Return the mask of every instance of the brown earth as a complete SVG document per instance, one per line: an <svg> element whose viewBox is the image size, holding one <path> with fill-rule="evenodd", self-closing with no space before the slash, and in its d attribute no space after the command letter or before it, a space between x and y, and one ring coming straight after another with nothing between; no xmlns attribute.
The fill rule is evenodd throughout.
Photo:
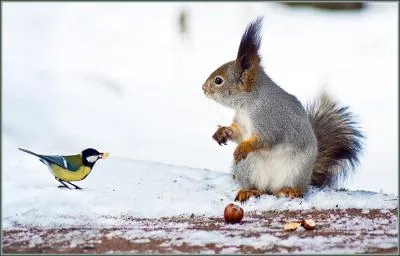
<svg viewBox="0 0 400 256"><path fill-rule="evenodd" d="M247 213L240 224L225 224L223 217L183 216L153 219L143 219L126 216L121 216L121 225L109 228L93 228L80 226L65 228L16 227L12 229L3 230L2 248L4 253L147 253L300 253L378 253L395 254L399 253L398 240L398 209L386 210L337 209L333 210L293 211L276 211L254 212ZM315 230L309 231L301 227L294 231L289 232L283 230L283 225L288 222L300 220L304 218L311 218L316 222L317 226Z"/></svg>

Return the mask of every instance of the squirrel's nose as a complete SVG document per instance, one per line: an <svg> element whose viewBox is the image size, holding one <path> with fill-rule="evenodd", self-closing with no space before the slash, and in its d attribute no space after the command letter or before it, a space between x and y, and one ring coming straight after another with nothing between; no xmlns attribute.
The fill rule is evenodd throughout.
<svg viewBox="0 0 400 256"><path fill-rule="evenodd" d="M208 82L205 82L202 87L203 91L205 92L206 91L208 86Z"/></svg>

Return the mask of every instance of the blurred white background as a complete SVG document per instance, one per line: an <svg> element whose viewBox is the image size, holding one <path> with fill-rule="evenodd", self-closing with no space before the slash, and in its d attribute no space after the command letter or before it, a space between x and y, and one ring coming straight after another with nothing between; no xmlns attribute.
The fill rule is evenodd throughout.
<svg viewBox="0 0 400 256"><path fill-rule="evenodd" d="M369 3L366 9L360 11L332 12L306 8L292 8L276 3L140 3L132 2L116 3L96 2L12 3L2 3L2 139L2 173L24 176L23 172L12 170L14 160L23 156L16 148L24 147L40 153L65 154L78 152L88 147L111 152L113 156L153 161L228 172L234 145L220 147L211 138L218 124L225 125L230 123L233 112L207 99L202 93L201 86L210 73L220 65L235 58L241 35L247 24L259 15L264 15L262 54L264 68L276 83L305 103L315 98L322 89L326 90L335 98L347 106L358 116L367 137L364 153L356 173L344 186L351 189L371 190L397 194L398 180L398 3ZM180 32L179 14L183 11L186 15L187 26L185 35Z"/></svg>

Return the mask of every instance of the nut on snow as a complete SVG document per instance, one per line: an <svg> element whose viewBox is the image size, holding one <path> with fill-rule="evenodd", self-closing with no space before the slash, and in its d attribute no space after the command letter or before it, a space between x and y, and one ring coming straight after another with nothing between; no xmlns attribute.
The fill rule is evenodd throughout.
<svg viewBox="0 0 400 256"><path fill-rule="evenodd" d="M293 231L297 229L298 227L302 225L302 223L298 222L289 222L291 223L286 223L284 226L284 231Z"/></svg>
<svg viewBox="0 0 400 256"><path fill-rule="evenodd" d="M307 230L311 230L315 229L316 225L314 221L311 219L304 219L302 222L302 226Z"/></svg>
<svg viewBox="0 0 400 256"><path fill-rule="evenodd" d="M244 215L244 212L242 208L232 203L230 203L225 207L224 214L224 218L227 223L239 223L242 219Z"/></svg>

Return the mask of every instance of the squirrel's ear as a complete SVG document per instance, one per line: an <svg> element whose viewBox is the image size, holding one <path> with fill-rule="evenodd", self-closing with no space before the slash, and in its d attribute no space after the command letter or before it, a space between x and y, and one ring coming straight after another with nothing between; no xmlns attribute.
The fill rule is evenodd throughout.
<svg viewBox="0 0 400 256"><path fill-rule="evenodd" d="M261 43L261 29L263 17L258 17L257 19L248 25L243 35L242 36L237 56L235 63L237 68L242 72L252 67L258 67L261 59L258 53Z"/></svg>

